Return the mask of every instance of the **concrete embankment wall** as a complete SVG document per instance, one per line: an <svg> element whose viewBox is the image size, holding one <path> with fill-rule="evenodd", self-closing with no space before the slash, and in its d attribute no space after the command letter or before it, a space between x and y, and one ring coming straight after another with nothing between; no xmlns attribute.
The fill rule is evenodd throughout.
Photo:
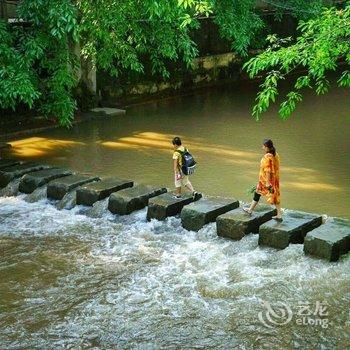
<svg viewBox="0 0 350 350"><path fill-rule="evenodd" d="M282 221L274 220L272 215L276 215L276 209L268 205L259 205L251 216L242 210L243 203L234 198L225 198L199 195L193 196L188 194L178 198L174 197L170 191L163 187L157 188L118 178L103 178L89 174L77 174L69 170L42 164L21 162L17 160L6 159L0 159L0 195L15 195L19 192L32 195L35 191L45 189L45 196L60 209L64 208L71 209L76 205L93 206L104 200L109 201L105 209L116 215L127 215L133 212L147 207L147 213L145 219L150 220L154 219L162 221L171 216L179 216L184 229L192 231L199 231L208 224L215 222L218 236L238 241L248 234L259 234L258 244L263 247L271 247L277 249L285 249L291 244L304 244L304 250L305 254L331 261L337 261L343 255L350 251L350 221L336 218L327 218L322 215L289 210L285 210Z"/></svg>
<svg viewBox="0 0 350 350"><path fill-rule="evenodd" d="M134 79L115 79L102 72L97 73L98 89L103 105L109 105L128 104L137 101L147 100L153 97L163 98L175 93L180 95L194 90L231 82L247 79L246 75L242 70L242 59L236 54L230 52L221 54L207 56L194 59L192 69L180 67L174 69L169 79L154 78L150 76L139 76L136 82Z"/></svg>
<svg viewBox="0 0 350 350"><path fill-rule="evenodd" d="M187 93L193 90L248 79L247 75L242 69L242 63L247 59L232 51L232 43L222 38L219 33L219 29L212 19L202 19L200 28L192 33L192 38L196 45L199 53L198 58L194 59L192 67L188 67L178 62L165 62L170 74L169 78L165 79L157 75L151 75L151 69L144 60L145 72L141 74L129 71L123 72L117 77L112 77L106 72L100 70L96 72L97 94L103 105L117 106L139 101L165 97L170 95ZM281 21L277 21L272 13L263 5L266 28L250 47L250 55L255 55L261 48L265 47L265 39L268 32L276 33L281 37L286 37L295 34L297 23L296 19L288 15L282 17Z"/></svg>

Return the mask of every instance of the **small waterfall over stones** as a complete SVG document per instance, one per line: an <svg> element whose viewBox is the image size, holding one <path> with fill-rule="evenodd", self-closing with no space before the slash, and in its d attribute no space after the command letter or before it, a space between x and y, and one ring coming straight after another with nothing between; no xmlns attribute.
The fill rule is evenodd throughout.
<svg viewBox="0 0 350 350"><path fill-rule="evenodd" d="M75 190L65 194L63 198L57 202L56 207L56 208L60 210L65 209L71 210L76 204L76 190Z"/></svg>
<svg viewBox="0 0 350 350"><path fill-rule="evenodd" d="M46 193L47 195L47 185L43 185L45 186L39 187L30 194L26 195L24 199L25 201L29 203L33 203L37 201L42 200L47 198Z"/></svg>
<svg viewBox="0 0 350 350"><path fill-rule="evenodd" d="M20 181L20 177L16 179L12 180L7 186L1 189L0 190L0 196L2 197L6 197L17 196L18 192L19 185Z"/></svg>

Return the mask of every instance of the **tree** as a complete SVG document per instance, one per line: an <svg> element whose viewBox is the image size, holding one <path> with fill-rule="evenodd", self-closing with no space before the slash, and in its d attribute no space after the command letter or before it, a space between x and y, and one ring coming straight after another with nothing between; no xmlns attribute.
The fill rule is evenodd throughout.
<svg viewBox="0 0 350 350"><path fill-rule="evenodd" d="M345 64L337 82L340 87L350 87L350 3L343 9L337 9L333 7L325 9L319 17L306 21L300 21L298 28L300 34L293 43L292 38L278 39L276 35L270 35L268 38L270 45L265 51L248 61L245 66L251 78L258 77L264 70L268 72L257 96L255 105L253 109L253 116L258 119L269 107L271 102L275 102L278 95L278 83L295 70L304 72L296 79L292 90L288 92L279 109L279 115L284 119L288 118L295 109L298 102L302 101L302 89L307 88L314 89L318 95L326 93L329 89L330 85L327 74L332 71L336 71L340 63Z"/></svg>
<svg viewBox="0 0 350 350"><path fill-rule="evenodd" d="M243 56L247 55L249 48L265 26L264 18L256 8L256 0L49 0L21 0L18 9L18 15L25 25L0 23L0 108L16 108L19 104L23 104L48 116L56 117L62 125L70 125L77 105L72 95L78 83L77 71L81 55L99 69L103 69L116 76L123 71L144 72L145 62L149 63L153 74L159 74L166 79L169 75L167 61L183 61L190 67L193 59L199 53L191 37L191 31L200 27L201 19L209 17L218 25L221 36L232 42L232 48ZM307 19L314 16L321 8L324 0L311 0L307 2L299 0L275 0L271 6L271 0L263 0L276 10L275 15L278 20L285 11L298 18ZM255 74L248 65L251 76ZM73 50L79 45L80 51Z"/></svg>
<svg viewBox="0 0 350 350"><path fill-rule="evenodd" d="M207 16L211 13L206 1L150 0L77 0L22 0L18 7L18 16L26 25L25 26L8 24L0 20L0 36L2 40L0 44L0 108L15 108L21 103L38 110L46 116L55 116L62 125L70 125L77 105L73 98L73 90L77 83L77 70L80 58L80 54L99 68L107 70L116 76L121 70L130 70L142 72L144 67L142 62L146 57L150 60L153 73L168 77L168 72L164 64L165 60L182 60L189 65L197 53L195 44L190 37L190 30L197 27L198 22L190 18L202 15ZM78 55L74 54L73 46L80 44L81 50Z"/></svg>
<svg viewBox="0 0 350 350"><path fill-rule="evenodd" d="M70 48L70 43L78 40L77 9L70 0L61 0L41 1L35 0L33 1L21 1L18 7L18 16L30 26L12 25L0 20L0 36L2 40L0 44L0 108L14 108L22 102L32 108L36 108L45 115L57 117L62 125L69 125L73 117L76 104L72 96L73 90L77 83L76 72L78 65L78 60Z"/></svg>

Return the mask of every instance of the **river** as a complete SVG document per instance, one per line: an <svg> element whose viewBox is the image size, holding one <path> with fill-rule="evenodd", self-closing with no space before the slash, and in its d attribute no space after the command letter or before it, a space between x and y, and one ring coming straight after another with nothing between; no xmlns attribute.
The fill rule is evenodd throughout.
<svg viewBox="0 0 350 350"><path fill-rule="evenodd" d="M330 94L320 97L307 92L304 101L298 108L295 114L285 121L278 118L276 109L272 109L257 123L250 115L255 89L255 85L243 83L199 94L142 105L129 108L125 116L88 122L76 126L69 130L61 129L47 132L13 141L13 154L23 159L46 162L70 168L77 171L103 175L125 177L140 182L161 186L173 187L172 163L172 146L171 141L174 136L180 136L198 162L198 170L191 180L199 191L209 195L225 195L248 201L247 189L257 182L259 164L262 154L261 145L264 138L271 138L274 142L281 159L281 193L282 207L350 218L350 102L350 92L346 89L333 89Z"/></svg>
<svg viewBox="0 0 350 350"><path fill-rule="evenodd" d="M70 210L58 210L53 203L44 198L45 188L37 193L37 201L31 203L27 194L0 198L0 349L290 349L348 349L350 341L350 255L343 256L338 263L330 263L304 256L302 245L291 245L282 251L258 247L258 236L251 234L236 242L216 236L215 224L208 225L196 233L182 229L179 218L147 222L145 209L125 217L107 213L105 200L91 210L78 206ZM309 95L289 121L278 120L273 109L258 123L249 116L249 105L253 97L252 86L243 85L129 108L126 116L81 124L69 130L56 130L13 141L13 156L65 166L78 171L123 177L150 184L172 186L171 139L175 134L181 136L198 161L198 172L192 177L195 187L207 194L232 196L248 200L245 189L256 182L263 138L269 137L274 140L282 162L282 206L349 218L349 117L348 92L338 89L320 99Z"/></svg>

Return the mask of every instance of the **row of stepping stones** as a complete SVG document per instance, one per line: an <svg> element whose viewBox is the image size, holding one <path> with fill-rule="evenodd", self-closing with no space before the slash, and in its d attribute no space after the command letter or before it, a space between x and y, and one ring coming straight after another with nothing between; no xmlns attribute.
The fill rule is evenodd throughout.
<svg viewBox="0 0 350 350"><path fill-rule="evenodd" d="M322 216L298 211L289 211L285 214L282 223L271 219L277 213L273 207L266 205L259 205L254 213L250 216L241 210L238 200L230 198L207 197L203 198L199 196L195 198L185 194L180 198L176 198L164 188L159 188L135 183L130 180L123 180L115 178L101 178L96 176L76 174L69 170L35 163L24 163L14 160L0 160L0 188L5 187L16 178L20 178L19 187L20 192L29 194L39 187L47 184L47 197L56 200L60 200L69 192L76 189L76 204L90 206L99 201L109 197L108 202L108 210L114 214L125 215L147 207L147 220L155 219L163 220L171 216L180 215L182 226L188 230L198 231L208 223L216 222L217 234L222 237L239 240L249 233L259 233L259 245L282 249L286 248L289 244L304 243L304 253L331 261L336 261L350 250L350 221L342 219L331 219L323 223Z"/></svg>

